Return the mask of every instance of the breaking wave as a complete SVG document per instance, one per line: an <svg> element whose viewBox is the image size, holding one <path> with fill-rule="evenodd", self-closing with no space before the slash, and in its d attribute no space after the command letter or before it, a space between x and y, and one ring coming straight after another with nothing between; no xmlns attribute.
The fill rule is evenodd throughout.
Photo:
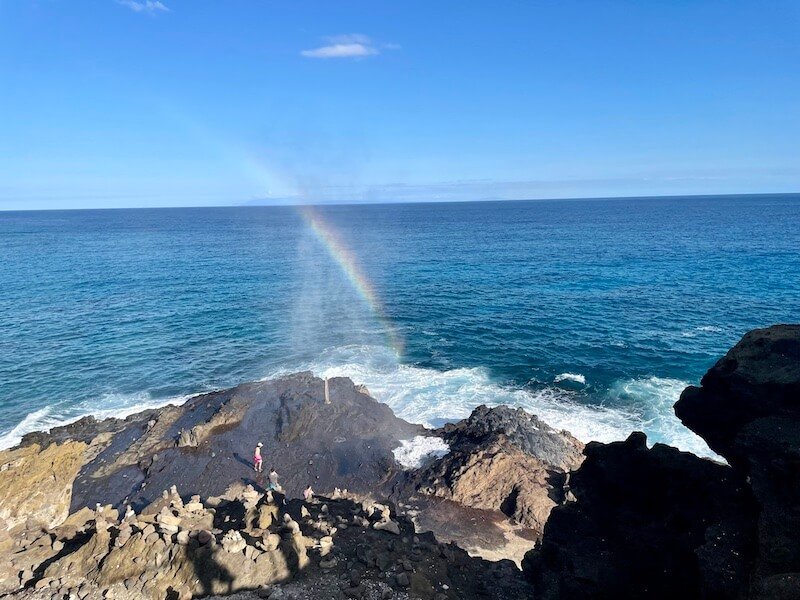
<svg viewBox="0 0 800 600"><path fill-rule="evenodd" d="M569 372L556 375L554 379L554 383L558 383L566 381L570 381L581 384L586 385L586 380L584 375L580 374L568 373Z"/></svg>
<svg viewBox="0 0 800 600"><path fill-rule="evenodd" d="M575 391L547 386L537 389L526 389L501 385L493 380L487 370L480 368L460 368L443 371L399 363L389 349L373 346L346 346L327 350L318 359L270 374L268 378L300 370L309 370L322 377L344 376L367 386L372 396L390 406L397 415L406 420L434 427L467 417L476 406L483 404L490 406L503 404L524 409L538 416L557 429L566 429L584 442L593 440L607 442L624 439L633 431L644 431L652 442L663 442L703 456L715 456L703 440L684 427L672 412L672 406L687 383L678 380L655 378L615 383L607 394L588 404L587 397Z"/></svg>
<svg viewBox="0 0 800 600"><path fill-rule="evenodd" d="M642 378L618 381L613 384L607 394L611 402L628 406L639 425L639 429L647 433L650 442L661 442L701 456L719 458L708 446L705 441L683 425L673 412L673 406L689 383L678 379L655 377Z"/></svg>
<svg viewBox="0 0 800 600"><path fill-rule="evenodd" d="M394 352L382 346L354 345L329 349L315 360L283 367L268 374L265 379L307 369L322 377L344 376L366 386L376 399L389 405L398 416L408 421L435 427L467 417L477 405L495 406L502 404L521 408L538 416L555 428L567 430L584 442L593 440L607 442L624 439L633 431L645 431L650 442L662 442L702 456L716 457L704 441L682 425L673 413L672 406L688 383L682 380L654 377L617 381L606 391L591 397L577 390L545 385L534 388L507 386L493 380L487 369L475 367L440 370L399 363ZM0 450L16 445L26 433L44 430L73 422L86 415L121 418L148 409L185 402L191 395L162 398L153 397L148 393L133 394L108 394L93 402L85 402L70 406L56 404L30 413L17 425L0 436ZM427 441L404 450L409 462L423 456ZM554 379L585 384L585 378L580 374L562 373Z"/></svg>
<svg viewBox="0 0 800 600"><path fill-rule="evenodd" d="M450 449L448 444L442 439L437 437L423 436L417 436L410 440L403 440L398 448L394 449L393 453L397 462L407 469L416 469L435 459L446 455Z"/></svg>
<svg viewBox="0 0 800 600"><path fill-rule="evenodd" d="M0 436L0 450L12 447L18 444L25 434L37 431L48 431L52 428L69 424L89 415L102 419L111 417L122 418L149 409L161 407L169 404L178 405L186 401L191 395L163 398L154 398L148 393L137 393L135 394L105 394L96 402L84 402L71 406L60 404L51 405L30 413L17 425Z"/></svg>

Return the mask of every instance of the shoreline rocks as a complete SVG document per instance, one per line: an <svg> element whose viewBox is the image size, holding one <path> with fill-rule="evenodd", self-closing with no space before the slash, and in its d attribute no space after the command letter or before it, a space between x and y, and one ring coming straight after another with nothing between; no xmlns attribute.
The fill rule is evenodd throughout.
<svg viewBox="0 0 800 600"><path fill-rule="evenodd" d="M417 492L447 499L468 507L498 511L540 536L550 511L563 497L567 471L579 467L583 459L583 444L566 431L559 432L524 410L502 406L491 408L479 405L467 419L435 431L450 444L450 452L414 474L414 483Z"/></svg>
<svg viewBox="0 0 800 600"><path fill-rule="evenodd" d="M723 466L658 443L648 450L643 433L633 433L627 441L608 444L590 443L585 448L586 460L570 477L570 494L576 499L553 509L538 546L526 555L523 566L538 598L676 597L782 599L800 599L800 325L779 325L750 332L702 378L701 386L687 388L675 406L677 416L731 464Z"/></svg>
<svg viewBox="0 0 800 600"><path fill-rule="evenodd" d="M740 477L748 481L758 504L757 539L757 556L753 574L753 597L776 598L800 597L800 325L781 325L749 332L703 377L700 387L688 387L675 406L675 412L685 425L707 440L709 446L725 458Z"/></svg>
<svg viewBox="0 0 800 600"><path fill-rule="evenodd" d="M676 406L676 415L730 462L728 467L658 443L648 449L644 434L632 433L626 441L585 445L519 409L479 406L468 418L434 431L403 421L347 378L331 378L326 402L324 381L305 373L196 396L181 406L146 411L123 419L85 419L49 432L26 435L19 447L0 453L0 596L12 599L185 598L234 594L238 597L402 599L614 597L800 598L800 330L800 326L777 326L749 333L704 376L701 386L687 388ZM415 470L405 470L392 455L400 441L433 434L449 443L450 452ZM261 440L265 469L276 467L284 493L267 491L268 480L251 469L251 449ZM308 484L328 494L306 502L296 499ZM486 557L522 561L523 572L510 560L489 561L469 555L463 548Z"/></svg>
<svg viewBox="0 0 800 600"><path fill-rule="evenodd" d="M412 523L394 512L390 506L355 502L346 498L322 498L323 502L306 503L235 484L220 497L184 503L176 489L167 490L140 515L128 510L121 520L118 512L109 506L78 511L66 523L44 534L20 536L10 550L10 563L0 570L0 592L6 598L152 599L175 598L181 599L252 591L254 597L283 597L273 586L295 579L327 590L320 598L392 598L405 593L429 600L525 597L531 592L510 561L494 563L471 557L458 547L439 544L431 534L417 534ZM266 529L259 517L266 505L275 517Z"/></svg>
<svg viewBox="0 0 800 600"><path fill-rule="evenodd" d="M736 598L747 582L747 575L753 560L755 505L751 492L729 467L712 462L661 444L648 448L644 434L634 432L626 441L607 444L590 443L585 448L586 459L570 479L570 490L575 499L553 510L545 528L542 540L525 558L523 568L534 584L537 598L589 597Z"/></svg>
<svg viewBox="0 0 800 600"><path fill-rule="evenodd" d="M57 526L67 518L71 502L73 482L85 458L86 444L79 441L66 441L60 444L53 444L43 449L35 444L15 448L1 453L0 474L0 529L10 530L22 525L50 528Z"/></svg>

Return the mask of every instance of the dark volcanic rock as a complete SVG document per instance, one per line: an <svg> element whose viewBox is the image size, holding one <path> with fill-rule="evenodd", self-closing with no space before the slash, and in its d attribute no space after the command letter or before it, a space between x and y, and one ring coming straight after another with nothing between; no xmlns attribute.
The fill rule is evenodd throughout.
<svg viewBox="0 0 800 600"><path fill-rule="evenodd" d="M347 378L329 379L330 404L324 402L324 381L308 373L301 373L274 380L245 384L232 389L195 396L179 407L170 406L121 419L97 421L89 417L69 426L27 436L23 443L45 446L71 438L93 443L92 452L74 480L71 510L98 503L119 506L127 502L140 509L174 484L188 495L199 494L205 497L220 495L233 481L246 481L259 488L266 486L265 475L273 465L280 476L280 483L290 495L298 495L309 484L320 490L343 488L360 493L380 493L401 472L391 452L400 441L425 431L394 416L389 407L374 400ZM252 452L258 441L263 442L264 474L256 474L252 468Z"/></svg>
<svg viewBox="0 0 800 600"><path fill-rule="evenodd" d="M521 408L514 409L506 406L499 406L491 408L481 405L474 409L470 417L455 424L448 424L436 432L448 441L453 448L485 444L502 436L506 441L523 452L549 465L567 471L577 467L582 460L583 444L568 432L555 430L536 416L528 413Z"/></svg>
<svg viewBox="0 0 800 600"><path fill-rule="evenodd" d="M660 444L648 450L644 433L634 433L626 441L608 444L590 443L585 448L586 459L570 479L570 490L578 500L554 508L546 525L541 543L525 557L523 568L534 584L536 598L738 598L745 587L753 558L755 506L749 489L730 468Z"/></svg>
<svg viewBox="0 0 800 600"><path fill-rule="evenodd" d="M675 407L676 415L691 429L706 439L710 447L727 459L734 469L749 480L760 509L758 524L758 554L753 586L754 595L769 598L800 598L800 465L800 325L778 325L749 332L702 378L701 387L686 388Z"/></svg>
<svg viewBox="0 0 800 600"><path fill-rule="evenodd" d="M525 527L531 529L534 537L540 534L551 509L562 497L566 471L577 467L581 461L583 444L565 431L557 431L524 410L502 406L491 408L480 406L474 410L470 417L455 424L450 424L435 432L450 443L450 453L415 473L413 480L414 489L423 494L447 499L472 508L499 511Z"/></svg>
<svg viewBox="0 0 800 600"><path fill-rule="evenodd" d="M712 449L724 456L733 464L746 469L750 463L750 449L742 446L738 437L745 427L761 419L784 419L796 423L800 417L800 325L777 325L769 328L754 330L746 334L701 380L701 387L690 386L684 391L675 407L676 414L688 427L703 437Z"/></svg>
<svg viewBox="0 0 800 600"><path fill-rule="evenodd" d="M577 501L553 509L540 546L526 556L524 568L536 587L537 597L629 597L800 598L800 364L800 325L782 325L750 332L703 377L701 386L687 388L674 409L683 422L706 440L711 448L726 458L731 466L719 465L659 444L647 451L643 434L635 434L625 443L587 445L585 463L571 476L570 487Z"/></svg>

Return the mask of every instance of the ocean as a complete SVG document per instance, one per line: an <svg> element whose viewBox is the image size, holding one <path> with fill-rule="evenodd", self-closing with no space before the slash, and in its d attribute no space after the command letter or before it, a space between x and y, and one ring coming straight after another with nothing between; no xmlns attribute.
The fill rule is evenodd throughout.
<svg viewBox="0 0 800 600"><path fill-rule="evenodd" d="M11 447L26 432L65 423L84 415L121 416L149 407L180 402L193 394L307 368L322 376L347 375L410 421L435 425L465 416L479 403L519 405L586 441L622 439L632 430L644 430L650 439L709 456L711 451L673 416L672 405L686 385L698 383L704 372L750 328L800 320L800 195L327 206L0 212L0 447Z"/></svg>

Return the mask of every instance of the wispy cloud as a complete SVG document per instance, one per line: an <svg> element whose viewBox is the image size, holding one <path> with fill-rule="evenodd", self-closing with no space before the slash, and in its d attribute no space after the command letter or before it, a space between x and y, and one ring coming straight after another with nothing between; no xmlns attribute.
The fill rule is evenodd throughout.
<svg viewBox="0 0 800 600"><path fill-rule="evenodd" d="M159 0L117 0L117 3L130 9L135 12L141 13L154 14L160 12L168 12L171 10Z"/></svg>
<svg viewBox="0 0 800 600"><path fill-rule="evenodd" d="M379 45L374 42L368 36L361 34L348 34L342 35L332 36L325 38L326 45L311 49L304 50L299 53L306 58L321 58L325 59L334 58L362 58L368 56L380 54L382 49L399 49L399 46L395 44L385 44Z"/></svg>

